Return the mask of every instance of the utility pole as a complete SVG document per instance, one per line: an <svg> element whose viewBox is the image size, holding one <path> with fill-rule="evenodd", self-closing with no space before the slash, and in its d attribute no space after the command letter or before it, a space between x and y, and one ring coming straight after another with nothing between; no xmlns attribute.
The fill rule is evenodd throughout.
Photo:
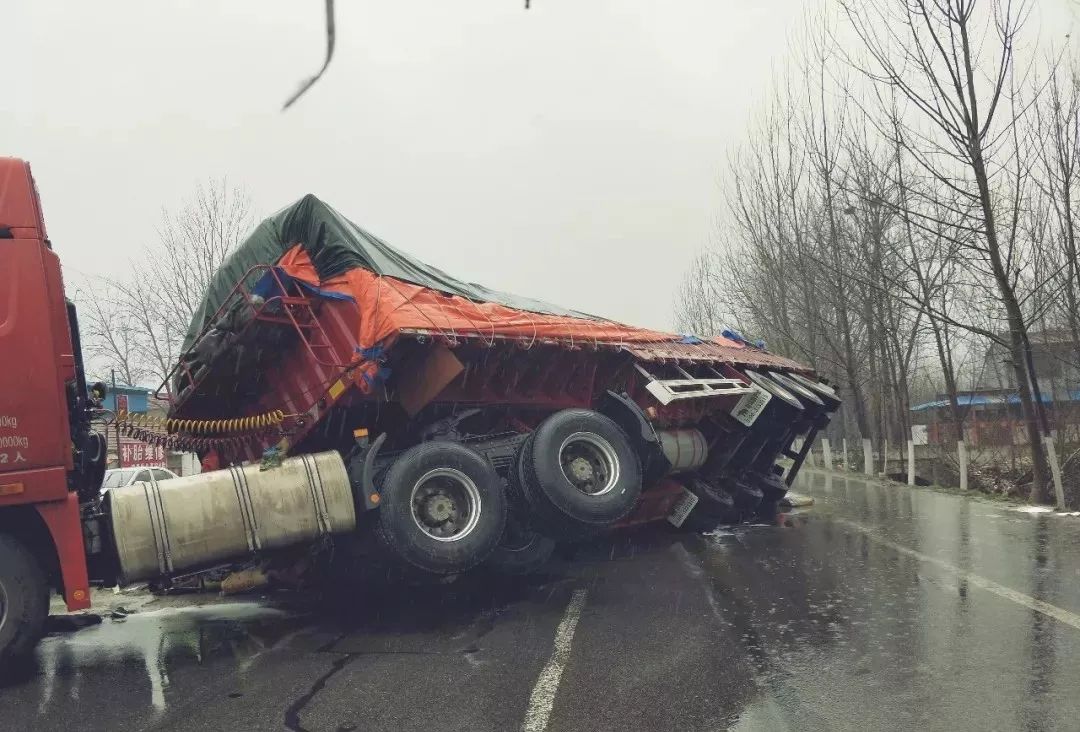
<svg viewBox="0 0 1080 732"><path fill-rule="evenodd" d="M120 429L118 421L114 418L116 441L117 467L122 469L123 465L121 446L121 438ZM114 404L114 415L119 415L119 396L116 389L116 380L115 369L111 369L112 392Z"/></svg>

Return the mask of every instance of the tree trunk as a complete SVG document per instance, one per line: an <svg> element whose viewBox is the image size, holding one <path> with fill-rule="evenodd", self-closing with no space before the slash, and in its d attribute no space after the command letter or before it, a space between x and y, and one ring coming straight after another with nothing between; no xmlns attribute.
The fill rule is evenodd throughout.
<svg viewBox="0 0 1080 732"><path fill-rule="evenodd" d="M844 362L845 374L853 397L856 422L861 438L867 438L872 434L864 397L859 378L858 364L851 335L851 327L846 303L843 299L844 295L841 292L838 307L838 311L844 346Z"/></svg>
<svg viewBox="0 0 1080 732"><path fill-rule="evenodd" d="M1066 179L1066 184L1062 187L1063 205L1066 233L1065 240L1067 272L1067 279L1064 291L1066 302L1066 315L1072 341L1074 360L1080 364L1080 312L1078 312L1077 284L1078 268L1075 228L1071 208L1071 192L1070 181Z"/></svg>
<svg viewBox="0 0 1080 732"><path fill-rule="evenodd" d="M973 168L980 195L981 206L984 218L987 248L995 280L1008 320L1010 332L1010 356L1015 375L1022 412L1029 444L1033 475L1030 497L1031 502L1048 503L1047 483L1050 474L1031 389L1034 373L1029 374L1025 351L1026 329L1023 314L1002 260L991 195L980 142L973 133L970 138Z"/></svg>

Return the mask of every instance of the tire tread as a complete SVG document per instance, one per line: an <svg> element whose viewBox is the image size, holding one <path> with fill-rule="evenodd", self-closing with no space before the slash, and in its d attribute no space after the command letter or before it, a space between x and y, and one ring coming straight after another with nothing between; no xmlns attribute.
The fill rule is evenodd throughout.
<svg viewBox="0 0 1080 732"><path fill-rule="evenodd" d="M16 621L13 632L8 628L0 628L0 669L24 657L31 652L41 636L48 613L49 599L49 588L45 574L31 552L23 543L8 535L0 533L0 574L7 575L8 619Z"/></svg>

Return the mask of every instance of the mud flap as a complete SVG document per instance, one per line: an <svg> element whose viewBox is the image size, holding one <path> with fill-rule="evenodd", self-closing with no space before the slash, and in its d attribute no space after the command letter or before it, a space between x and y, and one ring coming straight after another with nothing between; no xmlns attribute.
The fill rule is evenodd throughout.
<svg viewBox="0 0 1080 732"><path fill-rule="evenodd" d="M680 529L698 503L699 497L684 486L681 494L676 500L667 517L667 522Z"/></svg>

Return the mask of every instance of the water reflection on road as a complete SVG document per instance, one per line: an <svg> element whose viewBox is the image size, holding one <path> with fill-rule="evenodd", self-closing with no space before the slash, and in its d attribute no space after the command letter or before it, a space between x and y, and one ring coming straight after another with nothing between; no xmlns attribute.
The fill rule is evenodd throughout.
<svg viewBox="0 0 1080 732"><path fill-rule="evenodd" d="M775 728L1076 729L1079 709L1073 688L1080 675L1080 630L1019 602L1022 598L1049 603L1068 620L1080 610L1076 568L1080 567L1080 523L1066 517L1021 514L999 505L932 491L819 474L807 474L799 487L816 498L813 516L797 546L791 547L747 535L749 550L768 554L777 584L757 584L751 614L769 663L762 675L763 696L740 716L743 729ZM808 593L812 613L795 622L760 622L763 607L790 607L793 594ZM802 575L811 581L789 590L782 587ZM985 588L999 585L1007 591L998 594ZM774 587L778 596L765 597L767 587Z"/></svg>

